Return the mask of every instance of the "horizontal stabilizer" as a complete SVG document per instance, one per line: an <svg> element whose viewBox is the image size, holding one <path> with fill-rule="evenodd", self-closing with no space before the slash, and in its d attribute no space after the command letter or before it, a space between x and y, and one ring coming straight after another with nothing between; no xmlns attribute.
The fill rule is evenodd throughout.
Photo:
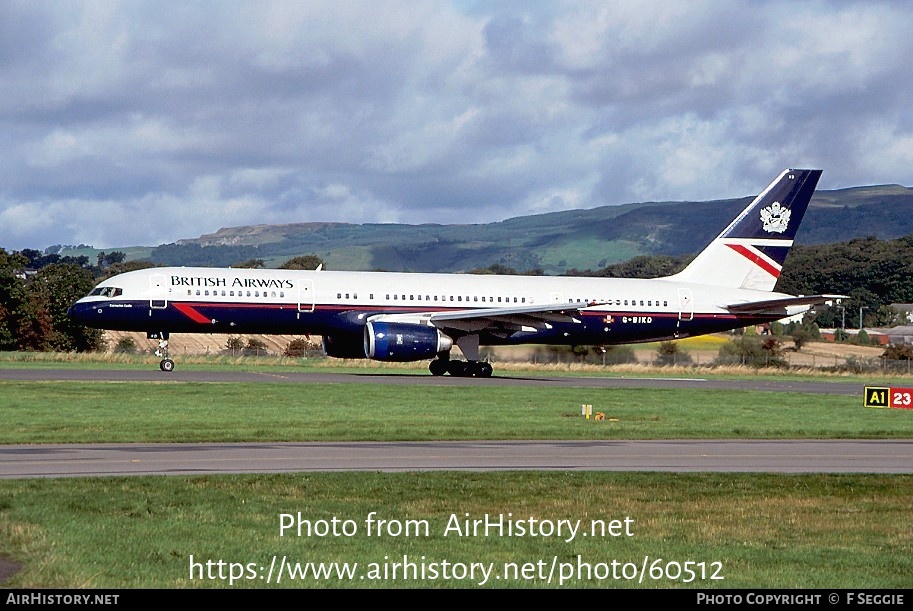
<svg viewBox="0 0 913 611"><path fill-rule="evenodd" d="M807 296L793 297L760 301L733 304L725 306L731 313L743 315L750 314L756 314L779 313L788 307L795 306L802 306L819 305L834 301L838 301L847 298L847 296L841 295L813 295Z"/></svg>

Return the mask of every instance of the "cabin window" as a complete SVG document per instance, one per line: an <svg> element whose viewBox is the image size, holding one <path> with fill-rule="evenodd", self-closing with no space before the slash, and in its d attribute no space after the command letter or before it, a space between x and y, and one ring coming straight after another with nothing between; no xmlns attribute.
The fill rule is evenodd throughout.
<svg viewBox="0 0 913 611"><path fill-rule="evenodd" d="M337 299L341 299L342 298L342 294L341 293L337 293Z"/></svg>
<svg viewBox="0 0 913 611"><path fill-rule="evenodd" d="M526 303L526 299L524 296L521 300L522 303Z"/></svg>

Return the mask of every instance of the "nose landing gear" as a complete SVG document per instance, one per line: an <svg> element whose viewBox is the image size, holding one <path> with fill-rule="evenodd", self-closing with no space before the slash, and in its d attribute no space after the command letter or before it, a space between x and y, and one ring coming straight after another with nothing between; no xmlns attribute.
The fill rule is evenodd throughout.
<svg viewBox="0 0 913 611"><path fill-rule="evenodd" d="M155 351L155 355L161 357L160 366L161 371L166 372L170 372L174 370L175 364L173 360L169 357L169 351L168 347L169 339L169 332L150 332L146 334L148 339L159 339L159 349Z"/></svg>

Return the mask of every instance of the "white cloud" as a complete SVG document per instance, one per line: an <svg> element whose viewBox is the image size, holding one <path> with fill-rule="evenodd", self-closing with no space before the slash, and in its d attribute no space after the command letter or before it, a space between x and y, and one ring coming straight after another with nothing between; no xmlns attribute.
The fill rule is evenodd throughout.
<svg viewBox="0 0 913 611"><path fill-rule="evenodd" d="M913 117L909 112L913 16L898 2L751 2L645 3L640 1L529 3L354 2L132 3L86 1L63 3L17 3L0 6L0 136L5 161L0 167L0 245L8 249L90 241L100 247L170 242L235 224L308 221L485 222L528 213L650 199L702 199L752 194L787 164L824 167L823 187L885 182L913 184Z"/></svg>

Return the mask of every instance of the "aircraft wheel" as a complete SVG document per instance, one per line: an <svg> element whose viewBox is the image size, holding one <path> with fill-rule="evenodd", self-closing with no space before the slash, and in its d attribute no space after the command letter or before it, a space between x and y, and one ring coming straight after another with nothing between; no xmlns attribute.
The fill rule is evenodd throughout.
<svg viewBox="0 0 913 611"><path fill-rule="evenodd" d="M492 376L493 368L489 363L476 361L471 361L466 364L466 376L482 378L486 378Z"/></svg>
<svg viewBox="0 0 913 611"><path fill-rule="evenodd" d="M439 376L443 375L447 372L448 368L448 361L437 359L430 361L429 368L430 372L435 376Z"/></svg>
<svg viewBox="0 0 913 611"><path fill-rule="evenodd" d="M164 372L169 372L173 371L175 365L173 360L169 359L163 359L160 363L160 369Z"/></svg>
<svg viewBox="0 0 913 611"><path fill-rule="evenodd" d="M459 377L464 377L468 375L468 364L464 361L456 360L452 360L447 362L447 369L448 373L452 376Z"/></svg>
<svg viewBox="0 0 913 611"><path fill-rule="evenodd" d="M493 372L493 368L491 364L482 362L477 364L477 369L476 374L475 372L476 377L488 378L492 376Z"/></svg>

